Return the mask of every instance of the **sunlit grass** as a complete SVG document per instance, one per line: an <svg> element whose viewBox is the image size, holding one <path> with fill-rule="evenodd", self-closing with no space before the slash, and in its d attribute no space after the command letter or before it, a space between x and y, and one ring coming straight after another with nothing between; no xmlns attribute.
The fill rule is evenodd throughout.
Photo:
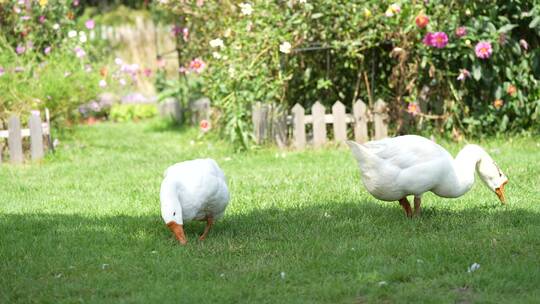
<svg viewBox="0 0 540 304"><path fill-rule="evenodd" d="M14 167L6 164L0 167L0 303L66 303L81 302L104 303L132 302L199 303L373 303L536 302L540 297L538 262L540 258L540 154L537 139L514 138L481 143L511 179L507 189L509 204L505 207L478 181L473 190L462 198L452 200L425 195L423 217L412 220L406 218L398 204L376 201L362 188L356 165L348 150L333 148L320 151L288 152L266 149L236 154L226 143L200 140L196 130L170 128L156 121L144 123L108 124L80 128L61 142L58 151L43 163ZM205 242L195 240L204 227L202 223L189 223L186 229L189 244L185 247L179 246L160 218L158 192L164 169L173 163L199 157L214 157L228 176L232 200L224 219L217 223ZM466 269L475 262L481 265L479 270L469 274ZM444 144L454 154L462 145Z"/></svg>

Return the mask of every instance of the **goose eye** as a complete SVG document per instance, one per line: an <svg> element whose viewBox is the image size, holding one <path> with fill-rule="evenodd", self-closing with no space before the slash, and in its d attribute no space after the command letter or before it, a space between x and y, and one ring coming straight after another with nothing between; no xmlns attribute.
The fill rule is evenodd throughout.
<svg viewBox="0 0 540 304"><path fill-rule="evenodd" d="M177 215L176 214L176 212L173 212L173 216Z"/></svg>

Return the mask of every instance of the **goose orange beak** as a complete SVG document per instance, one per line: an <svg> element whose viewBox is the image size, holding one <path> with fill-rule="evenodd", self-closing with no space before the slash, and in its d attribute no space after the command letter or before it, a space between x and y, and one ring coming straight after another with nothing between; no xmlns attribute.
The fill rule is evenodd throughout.
<svg viewBox="0 0 540 304"><path fill-rule="evenodd" d="M495 192L500 200L502 204L506 204L505 194L504 191L504 187L508 182L509 181L505 181L501 186L495 189Z"/></svg>
<svg viewBox="0 0 540 304"><path fill-rule="evenodd" d="M167 225L171 231L172 231L176 238L180 243L181 245L185 245L187 244L187 240L184 233L183 227L184 226L176 223L177 222L172 221L168 223L167 224Z"/></svg>

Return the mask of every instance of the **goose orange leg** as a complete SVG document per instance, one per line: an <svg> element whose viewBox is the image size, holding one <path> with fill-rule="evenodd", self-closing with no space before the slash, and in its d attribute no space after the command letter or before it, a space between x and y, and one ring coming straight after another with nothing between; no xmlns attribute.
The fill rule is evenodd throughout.
<svg viewBox="0 0 540 304"><path fill-rule="evenodd" d="M400 198L399 202L401 206L402 206L405 211L407 217L412 217L412 210L409 202L407 198L405 197L401 199Z"/></svg>
<svg viewBox="0 0 540 304"><path fill-rule="evenodd" d="M209 231L212 226L214 222L214 221L213 217L207 217L206 220L207 224L206 225L203 233L199 238L200 241L204 240L207 236L209 232Z"/></svg>
<svg viewBox="0 0 540 304"><path fill-rule="evenodd" d="M421 201L421 197L414 196L414 215L416 216L420 216L421 212L421 206L420 208Z"/></svg>

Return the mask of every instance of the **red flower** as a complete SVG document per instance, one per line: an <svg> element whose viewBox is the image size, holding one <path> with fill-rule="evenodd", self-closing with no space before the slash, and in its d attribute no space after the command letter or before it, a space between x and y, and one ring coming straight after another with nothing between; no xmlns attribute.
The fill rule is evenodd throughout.
<svg viewBox="0 0 540 304"><path fill-rule="evenodd" d="M208 120L204 119L202 121L201 119L199 126L201 130L201 131L206 132L210 130L210 124Z"/></svg>
<svg viewBox="0 0 540 304"><path fill-rule="evenodd" d="M429 17L423 14L419 14L416 18L415 20L416 24L419 28L425 28L429 23Z"/></svg>

